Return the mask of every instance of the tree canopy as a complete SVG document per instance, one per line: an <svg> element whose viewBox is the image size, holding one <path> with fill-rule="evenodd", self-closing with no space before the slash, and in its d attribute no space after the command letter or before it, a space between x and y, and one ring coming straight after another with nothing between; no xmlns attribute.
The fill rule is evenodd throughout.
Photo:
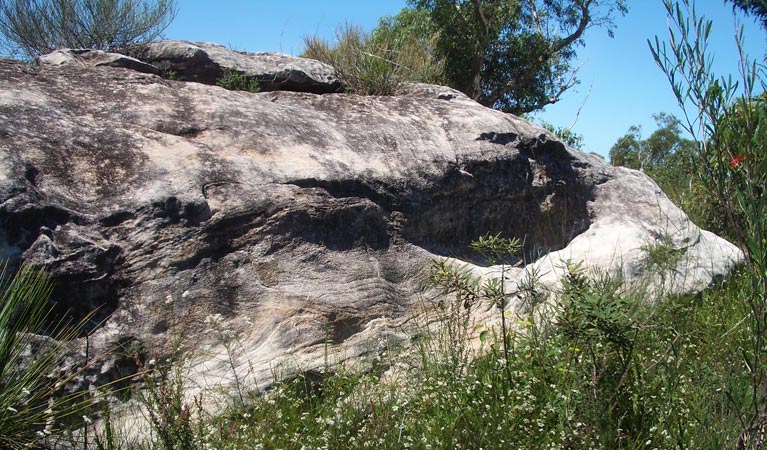
<svg viewBox="0 0 767 450"><path fill-rule="evenodd" d="M0 43L6 53L17 54L30 59L59 48L84 48L105 50L130 43L149 41L158 37L176 16L176 0L1 0L0 5Z"/></svg>
<svg viewBox="0 0 767 450"><path fill-rule="evenodd" d="M591 27L605 27L611 34L614 26L612 19L616 12L623 14L627 11L625 0L409 0L414 9L427 12L430 19L429 30L437 36L435 57L444 60L447 83L487 106L507 112L521 114L540 109L549 104L557 102L563 93L577 84L576 69L572 65L578 47L584 44L584 32Z"/></svg>
<svg viewBox="0 0 767 450"><path fill-rule="evenodd" d="M728 0L736 7L747 13L758 17L762 22L762 26L767 30L767 0Z"/></svg>
<svg viewBox="0 0 767 450"><path fill-rule="evenodd" d="M641 127L637 126L630 127L626 135L620 137L612 147L609 153L611 164L646 171L663 167L669 163L674 155L689 157L693 142L681 136L680 121L672 115L664 113L652 115L658 127L647 139L642 139Z"/></svg>

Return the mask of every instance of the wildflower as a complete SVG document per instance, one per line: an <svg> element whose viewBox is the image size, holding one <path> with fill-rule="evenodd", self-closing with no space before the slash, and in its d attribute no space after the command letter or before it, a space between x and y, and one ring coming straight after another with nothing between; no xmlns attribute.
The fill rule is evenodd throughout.
<svg viewBox="0 0 767 450"><path fill-rule="evenodd" d="M735 169L739 167L741 163L742 163L746 160L746 156L744 155L738 155L734 157L733 157L730 162L729 164L732 169Z"/></svg>
<svg viewBox="0 0 767 450"><path fill-rule="evenodd" d="M92 421L88 416L84 415L82 417L83 421L87 424L92 424Z"/></svg>
<svg viewBox="0 0 767 450"><path fill-rule="evenodd" d="M10 412L16 414L14 413L18 413L18 410L10 406L9 406L5 409Z"/></svg>

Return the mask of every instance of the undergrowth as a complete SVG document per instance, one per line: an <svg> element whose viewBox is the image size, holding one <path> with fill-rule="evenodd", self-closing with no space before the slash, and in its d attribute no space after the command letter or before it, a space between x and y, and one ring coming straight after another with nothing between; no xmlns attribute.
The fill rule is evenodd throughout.
<svg viewBox="0 0 767 450"><path fill-rule="evenodd" d="M523 311L505 309L506 333L474 323L466 318L477 303L466 303L466 296L452 289L431 306L431 319L451 320L452 333L429 331L416 345L416 351L399 355L385 367L399 367L397 374L381 377L381 369L363 372L338 369L319 379L300 377L278 381L270 390L243 403L235 400L221 415L209 416L191 400L185 400L178 377L147 382L144 405L155 426L147 441L100 448L333 449L478 449L598 449L734 448L748 413L749 369L742 356L750 346L749 309L744 299L751 283L746 269L700 294L668 297L651 304L609 277L590 278L579 265L570 263L553 308L556 320L543 323L534 318L534 308ZM478 292L477 302L486 298L481 283L468 277L465 285ZM479 350L468 348L466 337L482 330Z"/></svg>

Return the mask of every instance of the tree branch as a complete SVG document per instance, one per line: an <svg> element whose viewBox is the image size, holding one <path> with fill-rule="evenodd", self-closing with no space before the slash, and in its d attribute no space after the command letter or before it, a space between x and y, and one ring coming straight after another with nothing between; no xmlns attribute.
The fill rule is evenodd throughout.
<svg viewBox="0 0 767 450"><path fill-rule="evenodd" d="M577 2L581 12L581 17L578 26L574 32L568 36L560 40L552 49L552 54L557 53L569 46L579 39L588 27L591 21L590 10L589 10L593 0L581 0Z"/></svg>

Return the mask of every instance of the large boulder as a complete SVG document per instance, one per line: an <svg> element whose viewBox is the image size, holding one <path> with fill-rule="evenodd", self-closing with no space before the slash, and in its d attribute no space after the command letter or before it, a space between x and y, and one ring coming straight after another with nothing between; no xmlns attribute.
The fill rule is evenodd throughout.
<svg viewBox="0 0 767 450"><path fill-rule="evenodd" d="M231 72L258 80L261 91L281 90L318 93L339 92L343 88L333 67L315 60L278 53L253 53L231 50L221 45L210 43L166 40L140 44L132 44L116 50L116 51L158 67L178 80L199 82L207 84L214 84Z"/></svg>
<svg viewBox="0 0 767 450"><path fill-rule="evenodd" d="M511 283L536 269L543 285L555 291L568 260L624 276L626 282L660 286L672 293L700 290L743 258L735 246L693 225L643 173L609 166L598 157L571 150L541 128L515 116L488 109L449 89L419 85L392 97L276 92L246 93L203 84L176 81L121 68L62 65L30 66L6 59L0 62L0 256L46 266L56 281L55 301L78 316L100 306L99 323L90 340L96 351L117 343L145 354L170 349L179 335L193 351L192 379L204 386L229 383L233 365L249 386L265 387L281 369L315 370L327 363L363 362L393 343L408 341L406 323L422 308L425 276L432 258L455 257L469 261L479 273L492 272L465 249L470 241L489 232L525 238L525 258L513 269ZM660 245L671 247L680 256L671 267L651 268L646 249Z"/></svg>

